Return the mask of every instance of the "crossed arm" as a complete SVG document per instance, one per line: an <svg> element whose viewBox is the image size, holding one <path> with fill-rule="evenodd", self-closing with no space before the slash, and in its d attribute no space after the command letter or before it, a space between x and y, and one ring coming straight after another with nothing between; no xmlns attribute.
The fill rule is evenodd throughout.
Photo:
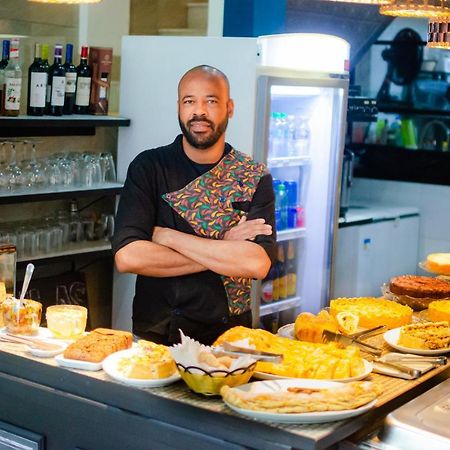
<svg viewBox="0 0 450 450"><path fill-rule="evenodd" d="M119 250L115 257L116 266L120 272L128 272L146 276L161 277L179 276L209 270L228 276L237 276L260 279L265 277L270 267L271 262L265 250L259 245L251 241L258 235L270 235L272 231L271 226L262 219L245 220L245 216L237 225L226 232L223 240L216 240L204 238L184 233L168 228L155 227L151 241L140 240L132 242Z"/></svg>

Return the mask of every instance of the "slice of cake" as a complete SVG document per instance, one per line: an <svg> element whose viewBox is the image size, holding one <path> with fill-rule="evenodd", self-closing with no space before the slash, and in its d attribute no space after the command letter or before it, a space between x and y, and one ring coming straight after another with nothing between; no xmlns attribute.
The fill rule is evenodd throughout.
<svg viewBox="0 0 450 450"><path fill-rule="evenodd" d="M426 262L426 266L429 271L440 274L445 275L450 275L450 253L434 253L427 256Z"/></svg>
<svg viewBox="0 0 450 450"><path fill-rule="evenodd" d="M438 301L434 301L429 304L428 312L428 316L430 320L437 322L442 321L447 321L450 325L450 300L440 300Z"/></svg>
<svg viewBox="0 0 450 450"><path fill-rule="evenodd" d="M372 328L380 325L384 325L389 328L396 328L411 322L413 310L409 307L390 300L372 297L358 297L354 298L339 298L330 301L330 312L335 318L340 313L345 311L353 313L359 317L359 326L362 327Z"/></svg>
<svg viewBox="0 0 450 450"><path fill-rule="evenodd" d="M401 328L399 337L398 344L402 346L415 349L432 350L445 349L450 347L450 330L449 323L445 321L440 322L431 322L407 325Z"/></svg>

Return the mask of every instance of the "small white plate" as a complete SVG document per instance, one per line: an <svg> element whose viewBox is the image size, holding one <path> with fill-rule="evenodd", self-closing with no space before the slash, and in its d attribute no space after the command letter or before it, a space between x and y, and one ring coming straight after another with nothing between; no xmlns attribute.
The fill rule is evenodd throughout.
<svg viewBox="0 0 450 450"><path fill-rule="evenodd" d="M65 358L60 354L54 358L58 365L61 367L91 371L98 371L102 369L102 362L92 362L70 359Z"/></svg>
<svg viewBox="0 0 450 450"><path fill-rule="evenodd" d="M234 406L225 401L228 407L237 412L248 417L282 423L320 423L336 421L346 419L363 413L371 409L376 404L376 399L358 408L349 410L316 412L304 413L278 413L245 409ZM338 387L341 383L320 380L292 379L290 380L268 381L254 382L231 388L243 391L262 392L260 393L278 391L287 389L289 387L298 387L320 389Z"/></svg>
<svg viewBox="0 0 450 450"><path fill-rule="evenodd" d="M432 350L416 349L402 346L397 344L400 334L401 327L392 329L384 333L383 337L386 342L392 347L404 353L410 353L418 355L439 355L444 354L450 352L450 348Z"/></svg>
<svg viewBox="0 0 450 450"><path fill-rule="evenodd" d="M33 338L46 339L51 338L49 339L54 338L54 336L52 332L46 328L44 327L39 327L36 333L31 335L23 335L23 336ZM0 334L7 334L8 332L6 328L6 327L0 329ZM18 337L22 336L21 334L16 334ZM10 334L15 334L13 333L12 333Z"/></svg>
<svg viewBox="0 0 450 450"><path fill-rule="evenodd" d="M49 350L45 350L26 346L26 350L33 355L39 357L43 358L47 358L55 356L61 353L67 348L68 344L55 342L54 340L44 339L41 341L53 344L58 345L59 349Z"/></svg>
<svg viewBox="0 0 450 450"><path fill-rule="evenodd" d="M126 377L117 370L117 364L122 358L126 358L136 353L134 349L128 349L126 350L119 351L108 356L103 362L103 370L112 378L125 384L136 387L145 388L152 388L166 386L180 379L181 377L177 371L170 377L158 379L144 379L130 378Z"/></svg>
<svg viewBox="0 0 450 450"><path fill-rule="evenodd" d="M294 330L295 323L291 323L283 326L278 329L277 334L278 336L287 338L291 339L295 339Z"/></svg>
<svg viewBox="0 0 450 450"><path fill-rule="evenodd" d="M334 379L330 380L321 380L319 381L336 382L345 382L356 381L361 380L367 377L372 371L373 367L371 363L367 360L363 359L365 369L363 373L358 376L354 377ZM267 373L255 371L253 375L254 378L262 380L296 380L303 379L305 378L300 378L286 377ZM318 381L320 380L310 379L313 381Z"/></svg>

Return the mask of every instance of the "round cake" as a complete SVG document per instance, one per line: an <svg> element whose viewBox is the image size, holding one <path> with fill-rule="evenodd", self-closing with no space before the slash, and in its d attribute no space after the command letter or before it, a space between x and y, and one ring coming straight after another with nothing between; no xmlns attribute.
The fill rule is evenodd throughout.
<svg viewBox="0 0 450 450"><path fill-rule="evenodd" d="M330 301L330 312L335 318L340 312L347 311L356 314L359 318L359 327L370 328L383 325L391 329L396 328L411 322L413 310L408 306L402 305L394 301L372 297L359 297L355 298L338 298Z"/></svg>
<svg viewBox="0 0 450 450"><path fill-rule="evenodd" d="M450 298L450 282L445 281L437 278L431 277L411 275L403 275L391 279L389 287L391 292L398 295L406 295L411 297L420 298L426 297L427 298L437 299Z"/></svg>
<svg viewBox="0 0 450 450"><path fill-rule="evenodd" d="M438 322L441 321L447 321L450 325L450 300L441 300L439 301L434 301L429 304L428 311L428 316L430 320Z"/></svg>
<svg viewBox="0 0 450 450"><path fill-rule="evenodd" d="M450 275L450 253L434 253L427 256L426 263L426 268L430 271L439 274L446 275Z"/></svg>

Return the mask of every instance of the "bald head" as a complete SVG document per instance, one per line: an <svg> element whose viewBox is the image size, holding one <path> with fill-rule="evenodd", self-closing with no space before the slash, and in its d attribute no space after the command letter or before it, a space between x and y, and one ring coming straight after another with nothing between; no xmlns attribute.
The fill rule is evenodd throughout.
<svg viewBox="0 0 450 450"><path fill-rule="evenodd" d="M190 69L183 75L178 84L178 95L180 98L180 88L183 82L194 77L198 77L211 80L215 79L220 80L225 84L228 98L230 94L230 88L229 81L227 77L223 72L216 68L208 65L200 65Z"/></svg>

